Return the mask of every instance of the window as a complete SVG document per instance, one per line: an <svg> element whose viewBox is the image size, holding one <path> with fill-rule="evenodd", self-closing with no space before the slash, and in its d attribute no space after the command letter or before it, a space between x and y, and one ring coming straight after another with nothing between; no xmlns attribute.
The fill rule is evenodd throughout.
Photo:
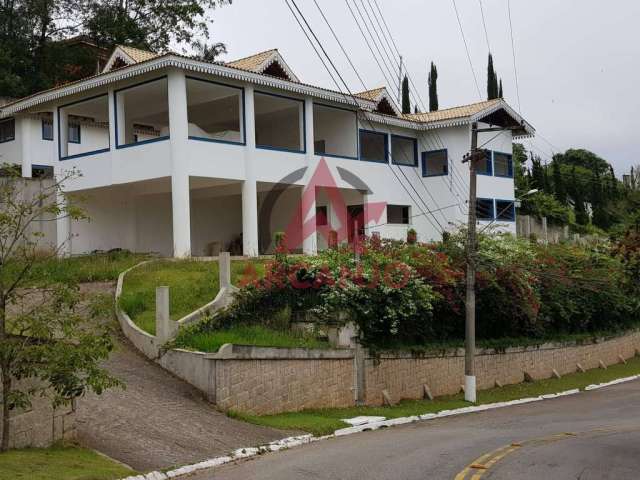
<svg viewBox="0 0 640 480"><path fill-rule="evenodd" d="M80 124L78 123L69 123L68 128L68 141L69 143L80 144L81 142L81 131Z"/></svg>
<svg viewBox="0 0 640 480"><path fill-rule="evenodd" d="M46 119L42 119L42 139L45 140L52 141L53 139L53 124L52 120Z"/></svg>
<svg viewBox="0 0 640 480"><path fill-rule="evenodd" d="M243 98L243 88L222 84L191 77L187 77L186 81L187 95L188 125L188 134L190 139L228 143L244 143Z"/></svg>
<svg viewBox="0 0 640 480"><path fill-rule="evenodd" d="M478 160L476 164L476 170L477 174L482 175L486 175L490 176L493 175L492 156L491 151L485 150L485 155L484 159Z"/></svg>
<svg viewBox="0 0 640 480"><path fill-rule="evenodd" d="M388 163L387 146L387 134L364 130L360 130L359 136L360 146L360 159L362 160L383 163Z"/></svg>
<svg viewBox="0 0 640 480"><path fill-rule="evenodd" d="M511 200L496 200L495 211L496 209L496 219L500 221L515 221L515 202Z"/></svg>
<svg viewBox="0 0 640 480"><path fill-rule="evenodd" d="M316 209L316 226L324 226L328 225L328 211L327 206L317 206Z"/></svg>
<svg viewBox="0 0 640 480"><path fill-rule="evenodd" d="M409 206L393 205L387 205L387 223L392 224L409 224Z"/></svg>
<svg viewBox="0 0 640 480"><path fill-rule="evenodd" d="M357 158L358 127L357 120L357 115L355 111L332 106L314 103L313 108L314 142L314 153L317 155L323 155L355 159Z"/></svg>
<svg viewBox="0 0 640 480"><path fill-rule="evenodd" d="M391 135L391 148L392 162L397 165L418 166L417 151L417 140L413 138L395 135Z"/></svg>
<svg viewBox="0 0 640 480"><path fill-rule="evenodd" d="M513 166L512 155L504 153L497 152L493 152L493 157L494 175L497 176L504 177L513 178Z"/></svg>
<svg viewBox="0 0 640 480"><path fill-rule="evenodd" d="M15 119L12 118L10 119L0 121L0 143L8 142L14 140L15 140Z"/></svg>
<svg viewBox="0 0 640 480"><path fill-rule="evenodd" d="M479 198L476 202L476 215L478 220L494 220L494 203L492 199L485 199Z"/></svg>
<svg viewBox="0 0 640 480"><path fill-rule="evenodd" d="M52 179L54 176L54 170L52 166L33 165L31 173L32 178L43 179Z"/></svg>
<svg viewBox="0 0 640 480"><path fill-rule="evenodd" d="M107 94L103 94L84 99L59 107L57 114L59 126L55 133L58 140L59 158L63 160L102 153L109 151L110 146L109 123L109 100Z"/></svg>
<svg viewBox="0 0 640 480"><path fill-rule="evenodd" d="M121 148L169 139L170 134L169 121L168 92L168 82L166 76L135 85L116 91L116 147Z"/></svg>
<svg viewBox="0 0 640 480"><path fill-rule="evenodd" d="M255 132L256 146L260 148L290 151L302 153L305 151L304 128L304 102L301 100L273 94L254 92Z"/></svg>
<svg viewBox="0 0 640 480"><path fill-rule="evenodd" d="M437 176L448 175L448 153L446 149L444 150L430 151L422 153L422 173L423 177Z"/></svg>

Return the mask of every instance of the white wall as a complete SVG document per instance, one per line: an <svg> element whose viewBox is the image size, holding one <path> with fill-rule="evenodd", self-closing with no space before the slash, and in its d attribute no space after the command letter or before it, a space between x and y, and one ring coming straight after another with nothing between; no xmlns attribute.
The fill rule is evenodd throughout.
<svg viewBox="0 0 640 480"><path fill-rule="evenodd" d="M221 251L225 251L229 243L242 233L242 201L240 195L235 195L218 197L196 198L192 190L191 203L191 228L192 254L198 256L206 256L210 254L209 246L210 242L219 242Z"/></svg>

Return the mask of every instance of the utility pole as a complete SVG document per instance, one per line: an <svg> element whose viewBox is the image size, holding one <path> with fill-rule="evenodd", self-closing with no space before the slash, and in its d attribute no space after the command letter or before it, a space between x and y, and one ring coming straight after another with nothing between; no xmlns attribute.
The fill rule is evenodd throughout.
<svg viewBox="0 0 640 480"><path fill-rule="evenodd" d="M479 158L484 156L483 152L477 149L478 137L478 124L474 122L471 127L472 138L471 143L471 151L463 161L469 161L470 182L469 193L468 218L466 254L466 292L465 311L466 315L465 324L465 401L476 403L475 349L476 303L476 293L475 289L477 241L476 230L477 177L476 164Z"/></svg>

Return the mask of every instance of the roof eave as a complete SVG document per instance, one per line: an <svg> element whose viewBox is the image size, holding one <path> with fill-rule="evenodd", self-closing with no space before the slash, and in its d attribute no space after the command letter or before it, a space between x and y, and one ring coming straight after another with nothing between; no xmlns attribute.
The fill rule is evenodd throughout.
<svg viewBox="0 0 640 480"><path fill-rule="evenodd" d="M274 77L220 64L191 59L171 53L167 53L158 57L95 76L24 98L3 106L0 110L0 118L5 118L27 109L65 97L103 86L156 70L167 68L178 68L192 72L210 74L263 86L285 90L290 92L314 97L344 105L349 105L354 108L367 109L375 108L375 103L359 98L354 99L347 95L318 87L281 79Z"/></svg>

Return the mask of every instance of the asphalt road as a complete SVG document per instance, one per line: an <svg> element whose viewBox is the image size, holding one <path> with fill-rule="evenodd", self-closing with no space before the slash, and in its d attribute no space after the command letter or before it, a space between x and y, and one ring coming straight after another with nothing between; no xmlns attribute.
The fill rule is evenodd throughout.
<svg viewBox="0 0 640 480"><path fill-rule="evenodd" d="M544 479L549 480L578 479L640 479L640 380L577 395L479 413L439 419L333 439L263 456L192 476L189 480L277 480L310 479L423 480L427 479L484 480Z"/></svg>

